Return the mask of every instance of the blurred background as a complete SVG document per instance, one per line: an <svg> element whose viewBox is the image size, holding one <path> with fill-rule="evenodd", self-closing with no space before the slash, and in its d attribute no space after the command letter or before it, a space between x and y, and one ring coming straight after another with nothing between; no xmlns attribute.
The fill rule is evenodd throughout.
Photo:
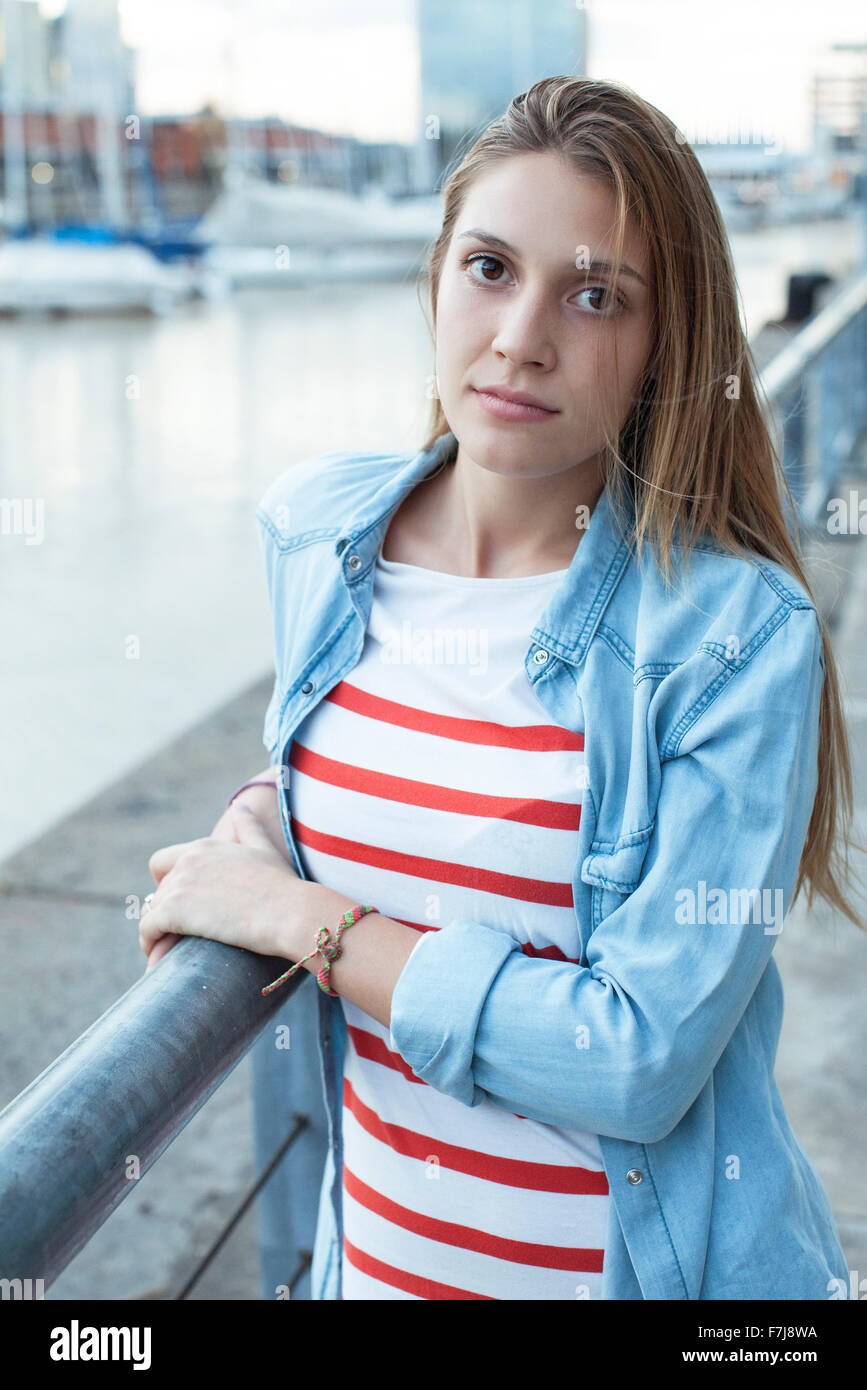
<svg viewBox="0 0 867 1390"><path fill-rule="evenodd" d="M415 449L425 427L432 354L414 278L441 218L437 184L460 144L541 76L564 71L625 81L673 118L703 161L729 225L750 336L786 316L790 274L814 271L840 281L863 259L867 219L863 180L867 24L860 4L711 5L607 3L579 8L568 0L390 0L376 4L195 0L2 0L2 242L0 250L0 443L5 497L43 499L44 540L3 544L4 626L14 679L3 684L7 779L17 795L0 806L0 854L7 853L248 682L267 664L270 633L250 510L273 477L303 456L340 447ZM138 636L140 657L126 658L124 641Z"/></svg>
<svg viewBox="0 0 867 1390"><path fill-rule="evenodd" d="M565 73L623 81L671 116L702 161L729 228L747 332L759 363L776 380L783 424L810 506L816 570L842 655L855 755L861 758L867 686L858 683L864 593L858 483L863 474L865 272L867 268L867 21L862 0L801 3L692 0L282 0L0 0L0 599L3 795L0 801L0 1105L6 1105L138 977L143 965L124 900L150 888L146 857L159 845L208 833L232 788L269 761L259 739L272 676L270 618L254 506L277 474L307 455L338 449L416 452L426 432L433 354L415 279L441 219L440 181L459 149L539 77ZM47 1297L171 1297L236 1205L253 1167L246 1060L137 1190L61 1275ZM852 1063L865 1029L839 991L840 957L821 988L790 956L788 1032L780 1063L794 1125L828 1185L854 1262L860 1249L867 1292L867 1213L841 1143L863 1119L864 1086ZM254 1229L248 1222L197 1288L196 1297L261 1298ZM844 485L851 524L841 533L821 524L828 496ZM864 967L856 930L845 922L828 927L851 960L841 977ZM840 1031L821 1027L830 1000L841 1018ZM804 919L804 951L813 944L815 917ZM814 966L827 970L827 937Z"/></svg>

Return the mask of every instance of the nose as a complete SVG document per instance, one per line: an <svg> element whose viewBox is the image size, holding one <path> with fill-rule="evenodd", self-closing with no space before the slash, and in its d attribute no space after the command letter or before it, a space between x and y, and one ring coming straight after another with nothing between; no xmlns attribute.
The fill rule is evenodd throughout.
<svg viewBox="0 0 867 1390"><path fill-rule="evenodd" d="M499 306L497 328L492 344L494 352L508 359L516 366L528 364L550 369L556 362L556 349L552 338L548 314L541 294L526 289Z"/></svg>

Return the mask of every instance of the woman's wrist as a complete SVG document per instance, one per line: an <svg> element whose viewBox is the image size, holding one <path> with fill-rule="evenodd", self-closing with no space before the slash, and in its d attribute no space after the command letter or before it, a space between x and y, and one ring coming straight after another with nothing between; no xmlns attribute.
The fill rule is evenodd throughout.
<svg viewBox="0 0 867 1390"><path fill-rule="evenodd" d="M295 878L294 882L288 885L282 904L280 919L275 928L275 954L295 964L315 949L315 939L320 927L327 926L331 932L335 929L341 916L354 906L354 900L323 885L306 880ZM315 974L323 964L323 958L316 953L301 967Z"/></svg>

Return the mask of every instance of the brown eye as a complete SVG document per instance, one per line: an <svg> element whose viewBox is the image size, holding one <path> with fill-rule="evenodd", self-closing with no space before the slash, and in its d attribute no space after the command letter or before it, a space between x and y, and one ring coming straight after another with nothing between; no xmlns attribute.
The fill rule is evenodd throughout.
<svg viewBox="0 0 867 1390"><path fill-rule="evenodd" d="M590 285L579 292L579 296L584 295L603 295L603 300L590 306L597 316L609 315L627 307L626 302L621 295L618 295L615 303L610 287L602 285Z"/></svg>
<svg viewBox="0 0 867 1390"><path fill-rule="evenodd" d="M475 263L479 263L483 265L482 272L485 279L488 283L497 283L496 278L492 278L488 273L491 267L495 270L504 268L502 262L496 257L492 255L483 253L478 253L469 257L464 263L468 270L471 279L477 280L480 278L469 272L469 267Z"/></svg>

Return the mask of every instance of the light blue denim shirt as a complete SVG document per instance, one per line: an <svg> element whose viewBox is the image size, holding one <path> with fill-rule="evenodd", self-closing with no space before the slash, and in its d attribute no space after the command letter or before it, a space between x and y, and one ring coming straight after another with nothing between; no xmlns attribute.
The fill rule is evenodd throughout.
<svg viewBox="0 0 867 1390"><path fill-rule="evenodd" d="M773 1074L783 1007L781 979L772 951L790 903L817 785L819 706L824 671L817 611L795 578L774 562L738 558L702 541L675 590L667 592L649 551L638 562L632 520L603 489L564 578L528 639L524 671L543 708L563 727L584 732L588 771L573 870L573 897L581 948L580 964L527 956L513 936L471 918L456 918L421 936L399 978L392 998L391 1042L419 1078L471 1108L485 1100L538 1121L598 1133L611 1195L603 1271L604 1299L827 1299L849 1277L827 1194L789 1124ZM299 723L360 659L371 605L375 562L392 515L403 498L457 446L451 432L417 455L335 452L302 461L274 481L257 508L273 615L276 681L265 719L264 744L288 774L291 739ZM342 1070L346 1035L341 1004L318 991L320 1063L330 1133L312 1264L312 1298L341 1297ZM285 791L280 796L284 830L296 869L303 878Z"/></svg>

